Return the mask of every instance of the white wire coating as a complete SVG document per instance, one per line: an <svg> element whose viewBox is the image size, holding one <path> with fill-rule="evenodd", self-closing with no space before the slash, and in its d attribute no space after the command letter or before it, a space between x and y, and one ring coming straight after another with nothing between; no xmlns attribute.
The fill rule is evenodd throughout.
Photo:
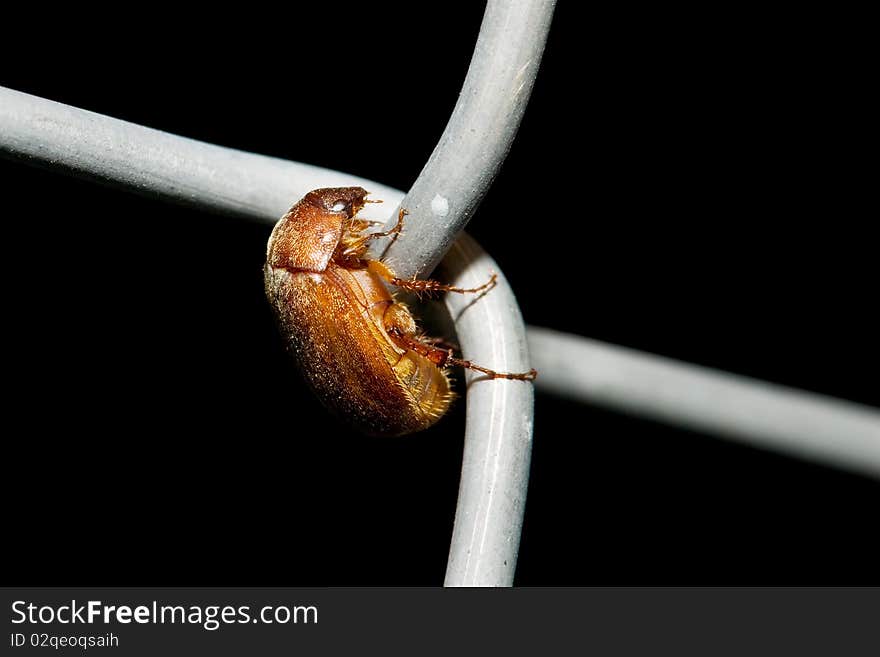
<svg viewBox="0 0 880 657"><path fill-rule="evenodd" d="M510 380L491 380L478 372L467 371L467 426L457 508L445 580L446 586L509 586L513 584L529 477L533 428L533 386L530 382ZM498 274L498 285L477 299L470 296L447 294L444 301L454 320L462 352L466 358L479 359L479 364L498 371L525 372L531 368L525 336L525 327L513 292L497 266L472 238L462 233L441 264L442 278L453 280L456 286L471 288L486 282L493 272Z"/></svg>
<svg viewBox="0 0 880 657"><path fill-rule="evenodd" d="M861 405L694 365L687 364L586 338L530 326L528 336L533 361L540 372L539 389L625 412L726 437L762 448L880 478L880 411Z"/></svg>
<svg viewBox="0 0 880 657"><path fill-rule="evenodd" d="M464 228L488 190L510 149L524 113L539 68L556 0L490 0L487 5L479 35L465 81L447 125L428 161L402 202L414 219L407 227L407 232L394 242L382 259L402 277L425 276L431 273ZM375 242L372 253L380 255L388 242ZM396 212L386 225L386 230L392 227Z"/></svg>
<svg viewBox="0 0 880 657"><path fill-rule="evenodd" d="M401 192L375 182L327 169L222 147L152 129L9 89L0 86L0 155L35 165L56 169L81 177L174 202L272 224L296 201L312 189L331 186L362 186L386 201L386 213L403 197Z"/></svg>
<svg viewBox="0 0 880 657"><path fill-rule="evenodd" d="M374 244L374 250L401 278L429 275L443 256L447 271L460 287L473 287L484 283L497 268L473 240L457 238L490 187L516 135L537 75L556 0L489 0L462 91L438 144L402 203L412 216L401 235L383 252L383 244ZM468 410L462 476L445 582L447 586L509 586L513 584L529 475L533 419L533 384L521 381L490 381L469 375ZM524 327L514 295L501 275L498 286L479 301L447 294L446 303L456 321L456 330L465 357L495 370L520 373L530 369ZM392 228L393 216L385 228Z"/></svg>

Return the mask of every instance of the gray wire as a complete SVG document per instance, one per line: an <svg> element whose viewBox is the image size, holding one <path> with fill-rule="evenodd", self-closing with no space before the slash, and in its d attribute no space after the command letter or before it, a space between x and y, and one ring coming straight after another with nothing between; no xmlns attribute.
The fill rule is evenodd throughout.
<svg viewBox="0 0 880 657"><path fill-rule="evenodd" d="M318 187L360 185L392 204L400 201L401 193L383 185L350 175L313 166L230 149L166 133L5 88L0 87L0 155L35 165L61 170L74 175L143 194L212 211L273 223L297 200L310 190Z"/></svg>
<svg viewBox="0 0 880 657"><path fill-rule="evenodd" d="M403 205L411 214L405 231L385 253L384 261L401 277L424 276L430 274L469 220L490 186L510 148L525 110L539 66L551 21L555 0L491 0L487 5L476 46L461 93L443 134L428 161L403 201ZM377 242L372 253L379 255L388 244ZM392 226L396 212L389 221L387 228Z"/></svg>
<svg viewBox="0 0 880 657"><path fill-rule="evenodd" d="M584 338L530 326L528 337L533 360L540 373L538 380L539 389L629 413L730 438L759 447L880 478L880 412L869 407L672 360Z"/></svg>
<svg viewBox="0 0 880 657"><path fill-rule="evenodd" d="M509 586L513 584L529 477L533 423L533 384L521 381L493 380L468 370L467 375L467 419L462 471L457 508L445 580L446 586ZM497 266L472 238L463 233L441 263L442 277L461 287L472 288L486 282L492 273L498 273L498 285L476 300L469 295L447 294L444 300L454 320L461 348L466 358L479 359L480 365L499 371L518 372L528 371L530 364L523 321L513 292Z"/></svg>
<svg viewBox="0 0 880 657"><path fill-rule="evenodd" d="M513 142L532 89L546 41L555 0L489 0L466 78L454 110L434 151L401 204L410 213L402 234L389 245L377 243L373 250L399 277L427 276L447 253L446 270L457 286L474 287L485 282L497 267L471 239L461 239L451 248L492 183ZM483 381L469 373L467 421L461 482L445 581L446 586L510 586L513 582L528 483L533 419L533 385L520 381ZM507 283L499 275L499 284L478 302L450 294L445 302L455 320L457 333L464 356L495 370L521 372L530 368L523 324L515 298ZM391 228L397 216L394 212L385 228Z"/></svg>

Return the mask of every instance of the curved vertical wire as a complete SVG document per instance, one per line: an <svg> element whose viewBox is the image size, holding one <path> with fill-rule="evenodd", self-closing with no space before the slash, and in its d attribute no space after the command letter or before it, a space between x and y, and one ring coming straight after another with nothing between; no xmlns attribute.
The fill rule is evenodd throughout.
<svg viewBox="0 0 880 657"><path fill-rule="evenodd" d="M434 151L401 204L410 214L404 230L396 239L372 245L373 251L401 277L426 276L446 254L446 270L458 286L471 287L484 283L497 268L470 238L455 242L489 188L510 149L524 113L538 71L556 0L489 0L470 66L455 108ZM468 372L468 407L462 477L445 582L447 586L470 585L509 586L513 583L529 472L533 410L533 385L520 381L482 381ZM449 294L446 303L452 314L464 356L496 370L516 372L530 369L523 322L513 293L504 280L476 304ZM395 211L385 228L393 227Z"/></svg>
<svg viewBox="0 0 880 657"><path fill-rule="evenodd" d="M464 228L488 190L511 147L527 105L542 57L556 0L489 0L465 81L449 120L431 156L401 204L411 213L404 232L392 242L378 240L372 247L372 253L384 255L383 260L402 277L426 276L432 271ZM393 227L395 212L390 215L386 229Z"/></svg>
<svg viewBox="0 0 880 657"><path fill-rule="evenodd" d="M466 374L467 388L467 411L466 434L457 509L445 579L446 586L510 586L513 582L519 547L529 476L533 427L533 384L523 381L491 379L469 370ZM485 282L492 273L498 273L498 285L477 299L451 294L446 296L445 302L454 320L462 352L467 357L479 358L480 364L493 369L523 372L530 368L525 328L514 294L495 263L472 238L463 233L441 263L442 276L463 287L473 287Z"/></svg>

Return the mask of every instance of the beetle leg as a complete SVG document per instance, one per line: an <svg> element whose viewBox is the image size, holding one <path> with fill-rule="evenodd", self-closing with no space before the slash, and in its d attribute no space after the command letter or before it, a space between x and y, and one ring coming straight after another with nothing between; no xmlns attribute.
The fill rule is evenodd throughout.
<svg viewBox="0 0 880 657"><path fill-rule="evenodd" d="M524 373L514 373L498 372L475 364L470 361L453 357L453 349L445 349L429 344L427 340L421 340L405 333L398 326L391 326L388 330L389 336L402 347L409 349L423 356L439 367L454 366L459 366L481 372L493 379L497 378L513 380L533 381L537 375L537 371L532 369Z"/></svg>
<svg viewBox="0 0 880 657"><path fill-rule="evenodd" d="M483 373L494 379L499 378L504 379L515 380L532 381L536 379L537 375L537 371L533 368L524 373L510 373L498 372L475 364L470 361L456 358L453 357L450 349L447 361L447 365L453 365L475 370Z"/></svg>
<svg viewBox="0 0 880 657"><path fill-rule="evenodd" d="M428 279L425 280L419 279L406 280L395 277L386 280L393 285L417 293L449 292L460 293L478 293L486 291L494 287L497 282L497 274L492 274L488 282L474 288L461 288L441 283L437 281Z"/></svg>
<svg viewBox="0 0 880 657"><path fill-rule="evenodd" d="M474 288L461 288L449 285L432 280L413 279L409 280L398 278L389 267L380 261L369 260L367 264L368 269L390 284L403 289L417 293L447 292L464 293L478 293L486 291L495 286L497 282L497 274L492 274L488 282Z"/></svg>
<svg viewBox="0 0 880 657"><path fill-rule="evenodd" d="M426 344L444 349L448 351L453 349L453 351L458 350L458 346L442 338L435 338L424 336L420 337L420 341Z"/></svg>
<svg viewBox="0 0 880 657"><path fill-rule="evenodd" d="M400 346L410 350L423 356L440 368L445 367L450 357L451 350L446 350L427 344L410 334L405 333L398 326L391 326L387 330L389 336Z"/></svg>
<svg viewBox="0 0 880 657"><path fill-rule="evenodd" d="M365 230L369 227L376 226L380 226L384 224L384 222L362 219L351 219L351 227L350 229L352 232L359 233Z"/></svg>
<svg viewBox="0 0 880 657"><path fill-rule="evenodd" d="M388 335L392 337L403 336L414 336L417 329L415 321L408 309L405 305L399 302L393 302L385 311L383 319L385 328Z"/></svg>
<svg viewBox="0 0 880 657"><path fill-rule="evenodd" d="M399 210L397 222L394 227L387 231L372 233L364 237L364 241L371 239L390 236L391 235L400 233L402 229L404 216L408 214L407 210L402 208Z"/></svg>
<svg viewBox="0 0 880 657"><path fill-rule="evenodd" d="M343 253L347 256L357 256L363 253L365 249L365 245L369 240L373 239L397 234L401 232L403 223L403 217L407 214L407 210L401 209L398 216L398 220L395 226L388 231L372 233L360 236L349 244ZM359 219L352 222L355 232L359 232L364 229L368 225L375 225L381 223Z"/></svg>

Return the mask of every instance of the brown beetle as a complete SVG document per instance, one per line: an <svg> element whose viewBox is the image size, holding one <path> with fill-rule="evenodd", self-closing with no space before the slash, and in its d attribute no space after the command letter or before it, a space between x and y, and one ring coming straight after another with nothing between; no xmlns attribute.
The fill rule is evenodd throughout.
<svg viewBox="0 0 880 657"><path fill-rule="evenodd" d="M456 365L471 368L495 378L534 380L536 371L516 374L495 372L454 357L451 349L440 348L441 341L421 336L408 308L393 298L383 282L416 292L441 291L476 294L495 284L495 276L479 288L461 289L429 280L401 280L382 262L365 257L369 240L401 232L405 211L401 209L396 226L388 232L365 232L374 223L355 217L366 202L367 191L359 187L317 189L308 193L278 221L269 239L265 275L265 289L283 335L309 383L324 405L360 430L371 435L396 436L428 428L445 413L453 397L445 367Z"/></svg>

